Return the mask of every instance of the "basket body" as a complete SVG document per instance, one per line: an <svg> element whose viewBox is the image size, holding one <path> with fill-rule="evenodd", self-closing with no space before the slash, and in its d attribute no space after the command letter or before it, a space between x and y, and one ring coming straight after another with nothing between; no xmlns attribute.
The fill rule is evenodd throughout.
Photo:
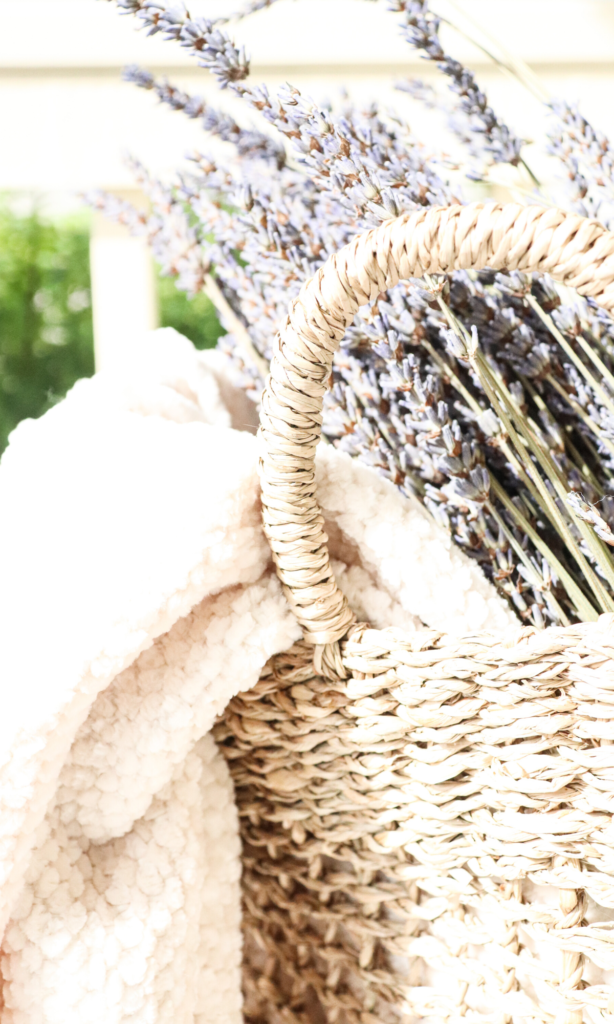
<svg viewBox="0 0 614 1024"><path fill-rule="evenodd" d="M614 662L613 622L605 615L597 623L540 633L523 628L511 646L488 634L453 639L427 630L414 634L357 627L341 648L349 679L335 682L313 674L313 649L302 642L271 661L256 689L233 700L216 732L234 779L244 847L245 1017L247 1024L394 1024L424 1017L439 1021L559 1021L563 1024L607 1020L614 1011L614 916Z"/></svg>
<svg viewBox="0 0 614 1024"><path fill-rule="evenodd" d="M359 308L402 280L464 268L545 272L614 311L614 235L597 222L543 207L475 205L414 210L355 239L327 261L294 299L276 340L260 416L260 471L264 527L284 591L303 630L304 641L271 663L256 689L232 701L216 735L232 769L243 832L246 1021L252 1024L406 1024L418 1018L480 1024L614 1022L614 875L614 616L563 629L520 629L510 640L490 634L452 637L426 630L411 635L359 626L334 578L315 486L315 452L321 432L322 400L329 385L334 353ZM477 352L476 339L463 342L462 356L470 362Z"/></svg>

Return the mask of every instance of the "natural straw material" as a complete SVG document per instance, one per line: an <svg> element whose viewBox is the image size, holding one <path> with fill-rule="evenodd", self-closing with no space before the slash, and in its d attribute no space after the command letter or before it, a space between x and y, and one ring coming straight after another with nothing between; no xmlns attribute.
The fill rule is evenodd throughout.
<svg viewBox="0 0 614 1024"><path fill-rule="evenodd" d="M301 643L273 660L255 690L234 699L216 733L234 778L243 842L245 1020L250 1024L404 1024L423 1015L438 1021L502 1024L507 1021L571 1024L612 1021L614 965L614 700L614 616L603 616L598 622L540 632L526 626L509 640L483 634L455 639L430 630L405 636L398 630L357 629L342 647L350 679L333 683L313 674L312 647Z"/></svg>
<svg viewBox="0 0 614 1024"><path fill-rule="evenodd" d="M464 269L499 269L548 272L557 280L593 297L608 311L614 306L614 236L598 222L550 208L475 204L421 210L390 221L357 239L328 260L318 273L302 288L277 339L261 413L261 478L265 528L285 591L310 644L329 646L328 656L338 668L338 654L331 645L344 636L354 619L345 599L333 580L320 511L315 496L314 458L321 431L322 399L329 385L334 352L359 308L403 279Z"/></svg>
<svg viewBox="0 0 614 1024"><path fill-rule="evenodd" d="M478 205L416 212L384 225L342 250L304 287L279 338L264 401L261 428L264 517L280 574L306 639L272 661L254 690L232 700L216 732L233 774L243 838L245 1020L250 1024L405 1024L425 1016L433 1022L597 1024L614 1020L614 771L614 615L564 629L519 627L506 637L483 633L453 637L428 629L412 634L357 625L334 583L314 489L314 456L334 351L358 307L404 278L471 267L546 271L610 309L614 306L614 237L599 224L554 210Z"/></svg>

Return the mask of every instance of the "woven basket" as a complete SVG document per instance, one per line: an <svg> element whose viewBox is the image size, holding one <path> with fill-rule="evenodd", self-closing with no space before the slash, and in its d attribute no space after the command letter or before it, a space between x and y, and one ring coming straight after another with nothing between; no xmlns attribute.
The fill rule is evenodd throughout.
<svg viewBox="0 0 614 1024"><path fill-rule="evenodd" d="M358 308L403 279L464 268L544 271L610 309L614 306L614 236L594 221L541 207L478 205L414 212L363 235L339 252L304 286L276 343L261 416L261 473L265 528L284 589L304 631L304 640L270 662L257 687L233 700L216 732L234 778L244 846L245 1019L252 1024L395 1024L426 1016L435 1021L614 1021L614 864L614 616L566 628L520 628L511 641L486 632L456 637L427 629L413 634L358 625L334 581L314 489L314 458L334 352Z"/></svg>

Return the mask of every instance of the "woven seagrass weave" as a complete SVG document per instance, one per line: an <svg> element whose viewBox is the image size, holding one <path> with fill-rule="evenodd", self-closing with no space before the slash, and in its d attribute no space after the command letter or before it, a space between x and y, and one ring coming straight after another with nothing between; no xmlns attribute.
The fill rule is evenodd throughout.
<svg viewBox="0 0 614 1024"><path fill-rule="evenodd" d="M403 278L464 267L544 270L611 309L614 304L614 237L599 224L550 209L476 205L409 214L361 237L328 262L299 295L278 341L263 402L261 434L264 521L280 576L306 639L272 660L255 689L232 700L216 732L233 774L243 835L246 1022L256 1024L394 1024L424 1017L437 1021L581 1023L614 1019L614 616L562 629L521 628L505 637L484 633L452 637L428 629L412 634L357 625L332 577L314 486L314 452L319 437L320 411L335 348L359 306Z"/></svg>

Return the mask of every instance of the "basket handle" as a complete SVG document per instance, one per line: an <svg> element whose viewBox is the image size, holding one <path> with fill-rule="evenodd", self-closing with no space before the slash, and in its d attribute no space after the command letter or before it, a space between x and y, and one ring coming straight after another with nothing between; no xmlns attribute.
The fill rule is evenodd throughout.
<svg viewBox="0 0 614 1024"><path fill-rule="evenodd" d="M315 450L321 434L323 396L329 386L334 352L360 306L404 279L465 269L541 271L593 298L609 311L614 307L614 236L598 222L555 209L476 203L468 206L422 209L402 216L360 236L333 255L303 287L290 308L288 319L276 338L269 376L263 398L260 427L260 467L264 526L283 588L309 643L329 648L325 658L339 662L331 646L344 637L355 619L335 581L330 563L322 516L315 495Z"/></svg>

